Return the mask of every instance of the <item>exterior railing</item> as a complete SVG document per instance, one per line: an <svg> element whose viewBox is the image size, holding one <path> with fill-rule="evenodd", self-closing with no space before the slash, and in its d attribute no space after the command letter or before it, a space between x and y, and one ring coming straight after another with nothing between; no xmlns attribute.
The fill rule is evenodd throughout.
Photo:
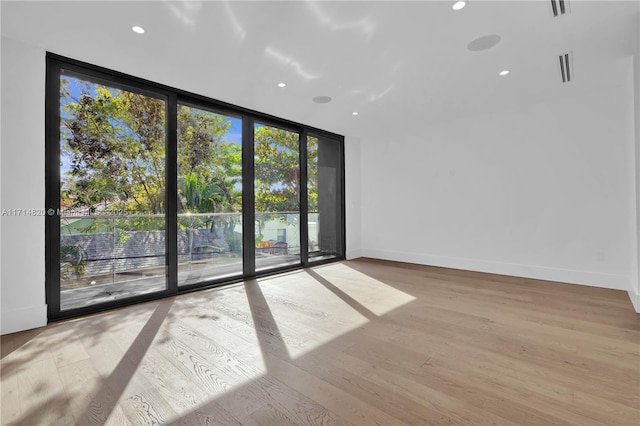
<svg viewBox="0 0 640 426"><path fill-rule="evenodd" d="M162 214L134 214L123 215L99 214L94 215L78 214L61 215L61 278L63 289L123 281L159 275L166 276L166 217ZM223 263L224 258L242 258L242 213L178 213L178 262L183 266L216 260ZM256 256L296 255L300 253L300 212L283 211L279 212L256 212ZM310 248L313 244L315 232L317 241L317 212L309 214Z"/></svg>

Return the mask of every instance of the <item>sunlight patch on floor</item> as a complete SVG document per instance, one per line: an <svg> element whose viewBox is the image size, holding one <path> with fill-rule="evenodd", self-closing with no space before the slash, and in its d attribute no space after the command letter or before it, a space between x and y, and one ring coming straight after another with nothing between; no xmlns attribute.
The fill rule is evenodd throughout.
<svg viewBox="0 0 640 426"><path fill-rule="evenodd" d="M341 263L337 263L314 268L312 270L321 277L337 286L342 291L357 301L370 311L379 316L386 314L416 299L414 296L399 290L394 287L360 272Z"/></svg>
<svg viewBox="0 0 640 426"><path fill-rule="evenodd" d="M294 359L323 346L393 310L412 301L416 298L357 271L339 264L332 264L327 266L310 269L275 277L258 280L265 299L268 304L271 316L281 335L281 341L285 346L290 357ZM340 345L349 344L341 341Z"/></svg>

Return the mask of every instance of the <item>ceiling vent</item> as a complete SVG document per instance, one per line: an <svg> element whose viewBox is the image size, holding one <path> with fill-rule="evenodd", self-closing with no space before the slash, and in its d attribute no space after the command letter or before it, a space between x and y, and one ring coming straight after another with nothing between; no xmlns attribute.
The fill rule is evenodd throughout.
<svg viewBox="0 0 640 426"><path fill-rule="evenodd" d="M573 57L572 52L559 55L560 70L563 83L571 82L574 78L573 67Z"/></svg>
<svg viewBox="0 0 640 426"><path fill-rule="evenodd" d="M564 14L569 12L569 0L550 0L553 14L556 18L560 15L564 15Z"/></svg>

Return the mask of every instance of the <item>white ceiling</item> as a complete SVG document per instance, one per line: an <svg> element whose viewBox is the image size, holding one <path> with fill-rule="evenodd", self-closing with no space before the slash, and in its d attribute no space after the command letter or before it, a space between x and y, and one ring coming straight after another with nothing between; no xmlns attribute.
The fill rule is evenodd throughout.
<svg viewBox="0 0 640 426"><path fill-rule="evenodd" d="M46 50L260 111L343 134L365 137L376 134L389 134L411 124L435 122L560 96L570 96L619 83L629 56L638 50L638 23L640 15L639 1L571 1L571 13L554 19L549 1L471 1L466 8L455 13L451 8L453 1L262 2L218 1L1 2L2 35L41 47ZM465 48L471 40L487 34L499 34L503 40L495 48L473 53ZM575 81L570 84L561 83L558 55L573 50ZM310 100L319 94L334 98L330 104L316 104ZM146 34L138 35L130 31L134 24L146 28ZM512 73L500 78L498 72L506 68ZM282 80L289 85L282 90L275 85Z"/></svg>

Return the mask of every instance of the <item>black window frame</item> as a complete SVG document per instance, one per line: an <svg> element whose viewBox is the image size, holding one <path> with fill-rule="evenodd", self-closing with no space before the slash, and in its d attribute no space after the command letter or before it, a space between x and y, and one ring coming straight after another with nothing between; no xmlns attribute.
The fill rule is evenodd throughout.
<svg viewBox="0 0 640 426"><path fill-rule="evenodd" d="M163 99L166 103L165 205L167 288L162 291L60 311L60 218L56 213L45 216L45 282L49 321L65 319L199 290L236 283L244 280L263 277L346 259L345 188L344 136L331 132L225 102L56 54L47 51L46 58L45 118L45 206L49 212L58 212L60 207L60 79L63 69L113 87L121 88ZM178 105L187 105L242 119L243 271L241 275L216 279L188 285L178 286L177 213L177 117ZM308 226L306 218L308 213L306 185L300 184L300 263L255 272L254 149L254 123L291 130L298 133L300 140L299 148L300 182L307 182L306 140L308 134L324 136L338 142L341 155L340 174L341 196L340 238L342 250L330 259L313 260L308 258Z"/></svg>
<svg viewBox="0 0 640 426"><path fill-rule="evenodd" d="M339 153L340 181L338 182L340 194L338 195L339 203L335 206L338 210L337 216L342 220L338 232L340 243L340 248L339 253L345 255L346 251L345 242L346 235L345 212L345 166L344 140L335 139L325 133L319 133L312 130L305 133L304 154L304 158L308 159L308 138L324 139L328 139L340 144ZM315 264L325 258L325 255L319 254L317 260L314 260L315 256L310 256L312 253L316 256L318 252L308 252L308 221L307 219L306 224L307 232L305 236L307 246L306 261ZM304 182L307 182L304 186L305 199L308 200L308 164L305 159L305 178ZM308 219L308 202L305 203L306 213Z"/></svg>

